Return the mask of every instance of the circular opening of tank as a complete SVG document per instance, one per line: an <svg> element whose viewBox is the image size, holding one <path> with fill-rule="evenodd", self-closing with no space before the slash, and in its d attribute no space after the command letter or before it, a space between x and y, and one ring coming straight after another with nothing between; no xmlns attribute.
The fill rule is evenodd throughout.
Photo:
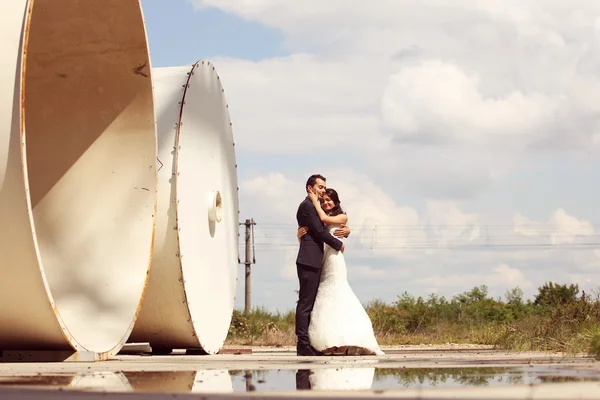
<svg viewBox="0 0 600 400"><path fill-rule="evenodd" d="M133 324L144 288L152 244L156 181L155 163L156 151L152 86L145 28L138 0L34 0L27 26L28 36L25 43L23 108L25 127L27 173L34 224L42 268L57 311L73 346L106 353L125 341Z"/></svg>
<svg viewBox="0 0 600 400"><path fill-rule="evenodd" d="M220 222L222 219L222 199L220 191L214 191L211 196L211 201L209 209L209 217L211 221L216 222Z"/></svg>

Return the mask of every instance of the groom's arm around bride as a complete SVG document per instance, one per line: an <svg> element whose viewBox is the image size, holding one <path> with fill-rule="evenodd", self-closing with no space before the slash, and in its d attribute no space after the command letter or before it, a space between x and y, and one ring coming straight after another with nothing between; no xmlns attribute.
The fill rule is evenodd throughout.
<svg viewBox="0 0 600 400"><path fill-rule="evenodd" d="M307 197L300 205L297 214L298 225L308 227L308 234L303 237L300 244L301 247L308 246L319 246L321 252L318 254L311 252L307 252L299 251L297 263L320 268L322 261L323 242L327 244L331 247L338 251L344 251L344 243L329 233L325 228L319 217L319 216L312 203ZM305 261L303 255L311 259ZM309 257L313 254L318 257Z"/></svg>
<svg viewBox="0 0 600 400"><path fill-rule="evenodd" d="M335 230L334 229L333 235L338 238L348 238L351 232L351 230L348 226L344 225L341 226L341 227ZM305 226L299 226L297 232L297 237L299 242L300 242L302 237L308 232L308 228Z"/></svg>

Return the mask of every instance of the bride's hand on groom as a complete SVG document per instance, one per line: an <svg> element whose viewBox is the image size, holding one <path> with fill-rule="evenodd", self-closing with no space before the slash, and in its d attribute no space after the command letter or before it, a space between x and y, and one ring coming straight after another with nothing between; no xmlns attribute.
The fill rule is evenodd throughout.
<svg viewBox="0 0 600 400"><path fill-rule="evenodd" d="M350 227L349 229L346 225L342 225L342 226L334 231L334 236L339 238L348 237L351 232Z"/></svg>
<svg viewBox="0 0 600 400"><path fill-rule="evenodd" d="M302 226L298 228L297 237L299 241L300 241L303 236L308 232L308 228L304 226Z"/></svg>

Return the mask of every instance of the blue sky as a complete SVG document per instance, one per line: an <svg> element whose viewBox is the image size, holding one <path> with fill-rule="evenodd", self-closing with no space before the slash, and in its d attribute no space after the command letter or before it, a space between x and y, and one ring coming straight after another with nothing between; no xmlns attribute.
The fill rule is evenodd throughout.
<svg viewBox="0 0 600 400"><path fill-rule="evenodd" d="M188 0L141 0L147 27L153 67L177 66L191 64L201 58L211 59L220 56L242 58L257 61L267 58L286 55L283 45L283 36L276 29L268 28L256 22L250 22L236 16L213 8L197 11Z"/></svg>
<svg viewBox="0 0 600 400"><path fill-rule="evenodd" d="M253 22L215 8L196 10L189 0L142 0L142 4L147 30L153 67L161 67L185 65L191 65L199 59L214 59L220 57L235 58L253 61L258 61L275 57L283 57L289 54L284 48L284 37L278 29L270 28L257 22ZM238 147L238 165L245 167L240 168L240 178L255 171L269 171L273 165L298 165L304 160L304 155L253 154Z"/></svg>
<svg viewBox="0 0 600 400"><path fill-rule="evenodd" d="M572 7L560 0L545 0L543 11L537 3L459 1L442 9L436 0L383 2L375 9L369 0L356 0L351 8L342 0L291 2L261 0L142 0L154 67L189 65L199 59L212 60L224 85L234 129L240 186L240 217L256 219L257 263L253 268L253 305L286 311L295 305L295 210L304 195L303 184L307 176L317 171L328 176L328 186L338 189L354 231L347 243L346 258L350 283L363 303L378 298L388 302L404 291L423 296L434 292L448 297L485 283L494 296L502 296L505 290L519 285L530 298L546 280L579 284L588 291L600 284L600 249L572 245L599 240L600 171L600 80L591 65L600 67L600 2L581 2ZM520 246L505 248L483 247L489 235L500 244L510 241ZM236 306L243 307L243 274L240 268ZM389 232L378 231L378 241L372 246L375 226L391 225ZM547 250L526 246L531 242L551 245ZM460 246L474 244L475 249L463 250ZM423 242L434 248L418 248ZM412 57L397 57L409 51Z"/></svg>

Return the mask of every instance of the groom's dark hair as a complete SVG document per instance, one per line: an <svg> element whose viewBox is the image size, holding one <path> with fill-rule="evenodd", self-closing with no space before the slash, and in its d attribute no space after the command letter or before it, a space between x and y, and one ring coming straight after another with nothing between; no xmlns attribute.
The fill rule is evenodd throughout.
<svg viewBox="0 0 600 400"><path fill-rule="evenodd" d="M326 181L326 178L323 176L319 174L314 174L309 177L306 183L305 189L307 189L309 185L310 186L314 186L316 183L317 179L322 179L320 180Z"/></svg>

